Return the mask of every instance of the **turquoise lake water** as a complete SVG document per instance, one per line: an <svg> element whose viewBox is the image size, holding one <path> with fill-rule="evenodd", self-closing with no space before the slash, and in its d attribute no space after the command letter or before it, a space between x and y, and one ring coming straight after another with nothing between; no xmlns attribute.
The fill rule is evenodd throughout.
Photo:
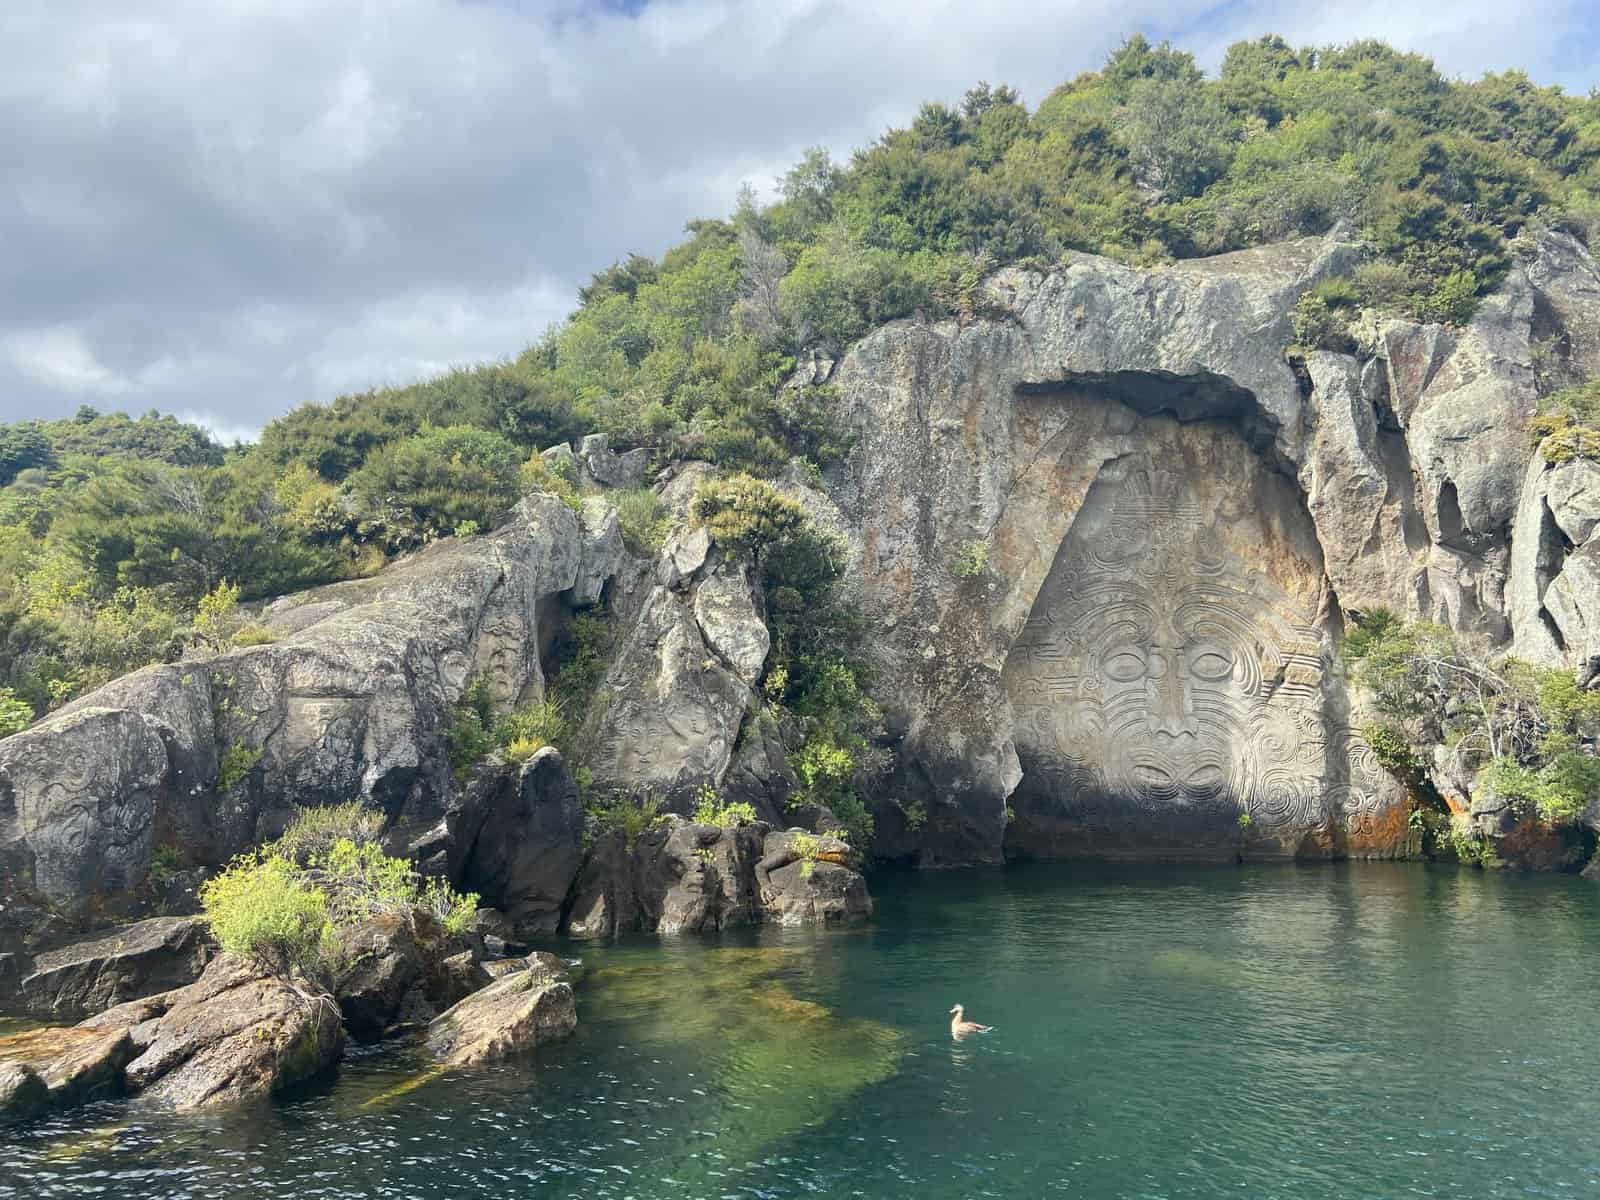
<svg viewBox="0 0 1600 1200"><path fill-rule="evenodd" d="M584 958L578 1035L522 1064L462 1075L432 1075L403 1046L351 1054L333 1079L273 1104L222 1116L158 1117L117 1102L0 1135L0 1196L53 1197L1007 1197L1600 1197L1600 887L1570 878L1517 878L1422 865L1141 869L1037 864L1000 871L877 876L878 918L866 929L818 932L751 931L715 938L562 949ZM957 1000L996 1032L953 1043L946 1010Z"/></svg>

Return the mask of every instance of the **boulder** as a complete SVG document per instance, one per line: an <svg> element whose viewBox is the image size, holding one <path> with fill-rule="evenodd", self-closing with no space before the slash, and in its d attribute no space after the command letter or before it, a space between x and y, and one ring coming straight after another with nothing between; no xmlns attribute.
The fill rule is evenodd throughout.
<svg viewBox="0 0 1600 1200"><path fill-rule="evenodd" d="M592 496L583 502L580 518L583 534L583 550L577 574L569 598L573 605L582 607L593 605L601 599L606 583L616 575L626 554L617 511L606 499Z"/></svg>
<svg viewBox="0 0 1600 1200"><path fill-rule="evenodd" d="M48 1108L61 1108L121 1091L123 1069L136 1052L126 1029L88 1029L68 1027L44 1027L0 1038L0 1114L7 1114L6 1092L11 1092L10 1115L23 1116ZM44 1085L42 1098L35 1080Z"/></svg>
<svg viewBox="0 0 1600 1200"><path fill-rule="evenodd" d="M722 599L697 605L698 585L682 592L659 586L651 590L623 640L594 704L586 760L597 789L634 795L655 794L684 809L699 787L719 785L731 764L741 728L756 699L746 671L762 641L745 615L756 612L747 581L722 579L715 585ZM712 639L736 653L742 666L724 658L712 644ZM733 598L741 588L747 597L741 606ZM707 613L707 625L699 622L701 608Z"/></svg>
<svg viewBox="0 0 1600 1200"><path fill-rule="evenodd" d="M545 746L523 764L488 763L474 777L446 818L450 833L448 873L459 889L477 893L484 904L501 911L506 922L502 935L516 939L555 931L564 901L577 874L582 858L583 814L576 787L557 749Z"/></svg>
<svg viewBox="0 0 1600 1200"><path fill-rule="evenodd" d="M19 992L24 1007L40 1017L83 1017L129 1000L187 985L197 979L216 950L200 917L155 917L124 926L105 936L37 954L31 973L21 981Z"/></svg>
<svg viewBox="0 0 1600 1200"><path fill-rule="evenodd" d="M396 916L377 918L363 923L345 936L331 991L349 1034L360 1043L378 1041L397 1026L422 1024L490 981L488 974L481 969L471 951L461 948L419 912L410 921Z"/></svg>
<svg viewBox="0 0 1600 1200"><path fill-rule="evenodd" d="M610 449L608 434L601 433L587 435L580 440L577 457L583 464L591 478L600 485L612 488L629 488L638 486L650 461L651 453L647 448L640 448L619 454Z"/></svg>
<svg viewBox="0 0 1600 1200"><path fill-rule="evenodd" d="M0 1123L24 1119L40 1114L49 1107L49 1091L43 1079L29 1064L18 1062L0 1062Z"/></svg>
<svg viewBox="0 0 1600 1200"><path fill-rule="evenodd" d="M858 857L842 839L794 830L769 833L763 841L763 855L754 872L764 919L783 926L836 923L869 918L873 907L858 865Z"/></svg>
<svg viewBox="0 0 1600 1200"><path fill-rule="evenodd" d="M440 1061L451 1066L472 1066L531 1051L539 1045L570 1034L577 1026L573 989L566 982L552 982L543 971L523 970L502 978L457 1004L430 1023L426 1039L427 1049Z"/></svg>
<svg viewBox="0 0 1600 1200"><path fill-rule="evenodd" d="M88 1028L102 1028L115 1019L123 1021L130 1039L138 1027L144 1048L125 1068L126 1085L148 1102L173 1109L208 1107L258 1099L320 1073L336 1060L345 1041L339 1011L331 997L314 994L226 955L214 960L195 984L124 1006L95 1020Z"/></svg>
<svg viewBox="0 0 1600 1200"><path fill-rule="evenodd" d="M616 832L597 841L577 885L563 932L578 938L609 937L621 932L694 933L769 920L786 926L868 917L872 906L854 852L838 837L773 832L761 821L727 829L675 819L641 835L631 849ZM802 845L811 859L803 862Z"/></svg>

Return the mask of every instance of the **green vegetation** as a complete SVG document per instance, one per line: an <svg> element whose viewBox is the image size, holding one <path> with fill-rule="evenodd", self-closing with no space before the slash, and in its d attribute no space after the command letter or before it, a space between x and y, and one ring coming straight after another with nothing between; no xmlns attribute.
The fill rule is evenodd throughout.
<svg viewBox="0 0 1600 1200"><path fill-rule="evenodd" d="M696 797L696 805L690 818L696 824L716 826L727 830L756 821L757 815L753 806L746 802L723 803L716 789L702 786Z"/></svg>
<svg viewBox="0 0 1600 1200"><path fill-rule="evenodd" d="M588 799L585 805L586 822L585 841L591 845L597 838L613 832L620 833L628 850L634 849L640 836L664 822L667 818L656 798L647 796L637 801L625 794L608 794Z"/></svg>
<svg viewBox="0 0 1600 1200"><path fill-rule="evenodd" d="M243 782L260 761L264 752L259 748L236 744L227 747L220 759L217 783L219 790L226 792Z"/></svg>
<svg viewBox="0 0 1600 1200"><path fill-rule="evenodd" d="M560 703L554 700L538 702L497 718L487 679L478 676L470 682L452 706L444 730L444 738L450 761L459 781L491 753L498 750L510 761L524 763L545 746L560 746L566 739L571 727L564 715Z"/></svg>
<svg viewBox="0 0 1600 1200"><path fill-rule="evenodd" d="M1271 36L1231 46L1215 79L1206 79L1186 52L1131 37L1099 69L1064 83L1030 109L1012 88L978 83L955 105L932 103L842 164L813 149L779 180L779 199L763 207L747 192L727 218L691 221L684 241L655 260L634 255L593 275L571 317L511 361L451 372L420 383L306 404L267 426L258 446L223 449L199 429L153 413L137 419L82 410L71 420L0 425L0 683L39 716L113 676L209 642L197 606L227 580L240 604L326 581L369 575L390 557L439 537L489 529L522 492L543 488L577 508L576 482L538 453L587 432L769 478L798 458L808 472L838 461L850 447L832 387L789 384L801 354L834 353L881 321L916 313L965 320L983 315L982 276L1003 263L1049 266L1078 250L1142 265L1227 251L1351 223L1376 254L1347 281L1328 281L1296 311L1295 340L1303 347L1342 345L1350 314L1362 304L1433 320L1461 321L1509 269L1512 241L1529 228L1560 227L1587 238L1600 224L1600 98L1565 95L1513 71L1466 83L1443 78L1428 60L1372 41L1299 49ZM792 515L780 505L758 513L730 493L707 524L748 519L752 558ZM1578 420L1541 434L1552 458L1600 452L1600 433ZM650 500L630 494L623 523L631 547L648 552L660 535ZM785 694L808 687L796 652Z"/></svg>
<svg viewBox="0 0 1600 1200"><path fill-rule="evenodd" d="M339 841L348 841L357 846L377 843L381 835L384 822L383 812L364 806L359 800L341 804L300 809L273 845L274 852L294 864L303 867L328 854Z"/></svg>
<svg viewBox="0 0 1600 1200"><path fill-rule="evenodd" d="M17 697L11 688L0 688L0 737L5 737L25 729L34 720L34 711L31 705Z"/></svg>
<svg viewBox="0 0 1600 1200"><path fill-rule="evenodd" d="M662 549L669 526L669 515L658 497L648 488L640 487L618 493L614 499L625 544L631 553L643 556L652 555Z"/></svg>
<svg viewBox="0 0 1600 1200"><path fill-rule="evenodd" d="M1541 399L1538 413L1528 425L1534 444L1548 462L1558 464L1577 458L1600 459L1600 381L1591 381L1583 385L1559 390Z"/></svg>
<svg viewBox="0 0 1600 1200"><path fill-rule="evenodd" d="M963 543L953 566L953 572L959 579L976 579L982 575L987 565L988 555L988 543L977 540L970 540Z"/></svg>
<svg viewBox="0 0 1600 1200"><path fill-rule="evenodd" d="M762 691L769 703L792 714L804 737L788 756L801 786L790 797L790 807L815 805L827 808L845 828L852 843L865 850L871 840L874 819L862 793L888 767L888 754L875 744L882 731L882 712L866 693L866 670L852 655L861 635L857 615L835 597L835 587L842 573L842 552L834 540L810 521L803 507L771 484L744 474L703 485L691 504L691 517L707 526L715 543L730 554L748 556L760 574L773 641Z"/></svg>
<svg viewBox="0 0 1600 1200"><path fill-rule="evenodd" d="M340 818L349 819L364 836L366 827L349 805L335 809L302 811L283 841L235 859L226 869L202 885L200 896L206 921L223 950L253 960L268 969L323 985L343 960L346 936L354 925L376 918L403 919L416 927L419 918L432 921L446 936L459 937L469 929L476 911L477 896L457 894L439 879L423 880L406 860L386 856L376 841L336 837L325 849L315 849Z"/></svg>
<svg viewBox="0 0 1600 1200"><path fill-rule="evenodd" d="M1476 778L1474 787L1554 826L1573 824L1600 791L1600 763L1592 749L1600 732L1600 693L1580 690L1568 671L1538 668L1510 657L1497 658L1442 626L1404 622L1391 613L1378 609L1364 616L1346 638L1344 652L1356 682L1367 689L1382 720L1368 725L1362 733L1383 765L1411 784L1436 747L1446 748L1461 771Z"/></svg>

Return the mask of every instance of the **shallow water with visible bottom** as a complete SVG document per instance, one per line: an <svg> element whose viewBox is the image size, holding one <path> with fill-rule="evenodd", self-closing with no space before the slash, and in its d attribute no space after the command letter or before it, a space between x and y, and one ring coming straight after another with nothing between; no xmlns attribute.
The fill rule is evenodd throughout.
<svg viewBox="0 0 1600 1200"><path fill-rule="evenodd" d="M527 1062L462 1074L438 1074L402 1045L351 1053L333 1078L249 1111L186 1117L155 1115L118 1101L0 1134L0 1197L619 1197L1129 1197L1600 1197L1600 988L1600 887L1570 878L1522 878L1416 865L1156 869L1034 863L1001 871L877 876L878 918L867 928L809 932L754 930L714 937L561 948L584 957L578 1034ZM995 1032L953 1042L946 1012L958 1000Z"/></svg>

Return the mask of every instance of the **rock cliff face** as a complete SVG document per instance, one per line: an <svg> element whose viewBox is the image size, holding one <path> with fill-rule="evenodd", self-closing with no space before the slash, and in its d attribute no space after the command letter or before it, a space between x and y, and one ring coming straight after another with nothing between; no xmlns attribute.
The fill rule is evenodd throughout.
<svg viewBox="0 0 1600 1200"><path fill-rule="evenodd" d="M991 861L1006 853L1165 856L1398 854L1405 846L1404 797L1351 732L1360 720L1333 658L1345 613L1374 605L1445 623L1546 662L1584 653L1594 608L1586 545L1597 515L1588 468L1532 464L1525 424L1535 407L1534 360L1558 355L1576 375L1593 371L1600 277L1586 251L1553 233L1534 244L1467 329L1369 320L1356 353L1286 358L1294 302L1320 279L1349 269L1360 250L1330 236L1142 272L1085 255L1053 273L1003 270L986 283L986 316L968 323L898 321L860 342L830 371L856 438L847 467L827 477L828 508L852 543L857 594L872 625L876 673L900 742L899 790L929 808L926 832L896 837L892 812L881 849L937 862Z"/></svg>
<svg viewBox="0 0 1600 1200"><path fill-rule="evenodd" d="M973 319L893 322L797 380L832 384L853 449L819 481L791 472L782 485L847 545L846 593L866 620L875 691L887 714L897 767L879 797L877 854L935 865L995 861L1007 855L1394 857L1408 848L1407 799L1354 734L1364 718L1336 663L1346 616L1377 605L1446 624L1537 662L1577 664L1600 651L1600 469L1538 459L1525 432L1543 378L1578 379L1600 371L1600 270L1578 242L1547 233L1521 244L1510 277L1464 329L1363 317L1351 353L1286 354L1297 298L1360 261L1361 248L1332 235L1145 271L1082 255L1049 272L1007 268L986 280ZM616 637L580 738L595 790L653 796L683 814L702 785L751 802L769 826L787 824L784 736L757 702L771 646L759 580L687 520L689 498L713 469L695 463L663 471L656 490L675 519L663 550L646 560L625 552L615 511L595 496L577 514L550 496L532 496L491 536L440 543L375 577L284 598L266 612L277 643L134 673L0 744L0 869L53 902L137 888L159 843L205 866L277 833L292 807L358 798L386 812L392 844L485 894L519 932L710 928L741 919L829 919L865 911L853 869L774 860L784 835L683 825L583 852L583 813L559 758L482 771L463 789L451 776L441 740L446 711L470 677L484 676L503 705L542 696L542 660L563 608L603 605ZM595 488L639 482L647 456L592 439L545 455Z"/></svg>
<svg viewBox="0 0 1600 1200"><path fill-rule="evenodd" d="M553 497L535 495L524 501L507 524L487 538L443 541L368 580L333 585L276 601L264 618L281 640L214 658L146 668L83 698L27 731L0 742L0 867L8 880L58 903L129 892L144 882L155 846L172 845L197 864L215 864L279 832L294 808L358 799L385 811L399 841L436 825L455 790L441 736L448 708L471 677L484 677L499 702L539 698L544 686L538 653L556 601L617 555L615 522L590 529Z"/></svg>

